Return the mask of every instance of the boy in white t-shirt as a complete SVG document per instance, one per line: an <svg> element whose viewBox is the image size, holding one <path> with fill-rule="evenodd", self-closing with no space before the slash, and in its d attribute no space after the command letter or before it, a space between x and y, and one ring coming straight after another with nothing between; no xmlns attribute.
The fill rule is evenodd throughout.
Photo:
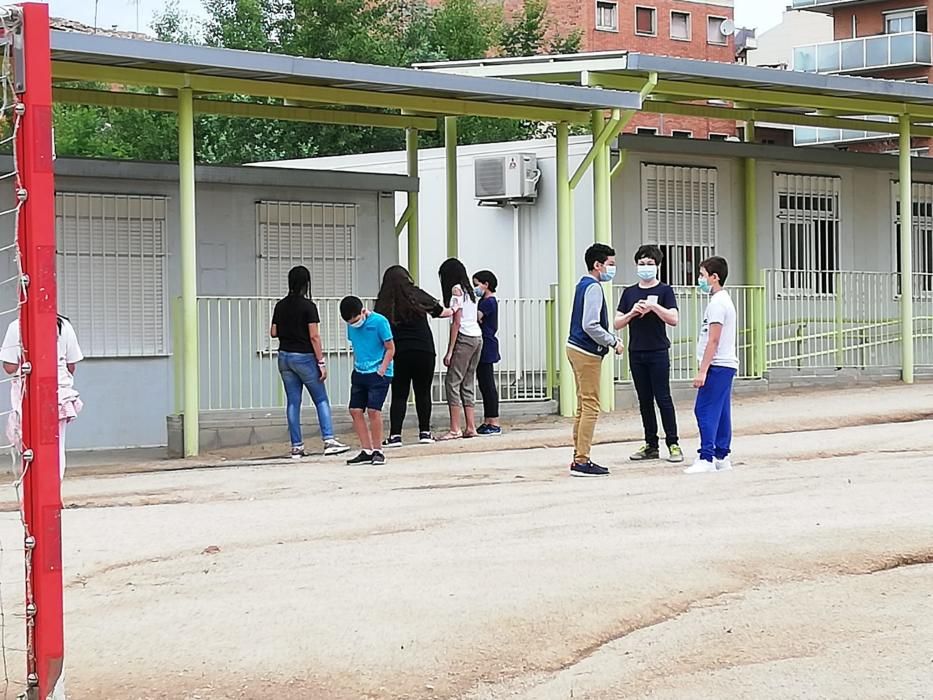
<svg viewBox="0 0 933 700"><path fill-rule="evenodd" d="M67 318L58 315L57 324L58 339L57 347L59 441L60 475L63 479L65 467L65 431L67 424L76 418L83 407L79 394L74 387L74 375L76 363L84 359L73 327ZM7 329L0 351L0 359L7 374L17 375L11 384L11 410L7 427L7 437L17 449L21 449L22 437L21 427L22 391L21 379L18 375L21 363L21 340L19 319L11 322Z"/></svg>
<svg viewBox="0 0 933 700"><path fill-rule="evenodd" d="M710 295L697 344L698 373L692 384L698 391L694 408L700 435L699 458L684 472L690 474L732 470L730 456L732 436L731 409L732 387L739 365L736 347L736 309L728 293L723 287L728 276L728 263L723 257L712 257L701 263L698 285L703 292Z"/></svg>

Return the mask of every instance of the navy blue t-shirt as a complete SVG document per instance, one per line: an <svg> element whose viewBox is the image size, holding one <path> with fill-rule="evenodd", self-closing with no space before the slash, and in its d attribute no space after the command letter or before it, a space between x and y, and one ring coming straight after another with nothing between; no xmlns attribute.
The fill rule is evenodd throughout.
<svg viewBox="0 0 933 700"><path fill-rule="evenodd" d="M482 313L480 324L483 342L480 358L480 364L494 364L500 361L499 343L496 335L498 330L498 302L494 296L487 296L478 301L478 311Z"/></svg>
<svg viewBox="0 0 933 700"><path fill-rule="evenodd" d="M670 349L670 342L667 336L666 323L654 313L649 313L641 317L637 317L631 321L628 327L630 331L628 348L630 352L646 352ZM624 290L617 310L624 314L629 313L639 301L645 300L650 296L657 296L659 305L667 309L678 309L674 292L671 286L663 283L659 283L651 288L643 288L638 285L631 286Z"/></svg>

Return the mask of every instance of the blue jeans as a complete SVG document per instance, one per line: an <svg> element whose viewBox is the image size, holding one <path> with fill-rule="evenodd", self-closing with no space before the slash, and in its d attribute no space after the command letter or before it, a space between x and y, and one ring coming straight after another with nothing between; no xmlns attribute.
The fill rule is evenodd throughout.
<svg viewBox="0 0 933 700"><path fill-rule="evenodd" d="M286 414L291 443L295 446L303 445L300 416L303 388L307 388L316 408L321 435L324 440L334 439L331 409L325 386L322 380L315 356L311 353L295 353L279 351L278 356L278 367L283 381L287 402Z"/></svg>
<svg viewBox="0 0 933 700"><path fill-rule="evenodd" d="M730 453L732 437L731 408L731 397L733 381L737 373L735 369L718 366L710 366L705 384L698 390L695 406L695 412L700 435L700 446L699 455L701 459L709 461L725 459Z"/></svg>

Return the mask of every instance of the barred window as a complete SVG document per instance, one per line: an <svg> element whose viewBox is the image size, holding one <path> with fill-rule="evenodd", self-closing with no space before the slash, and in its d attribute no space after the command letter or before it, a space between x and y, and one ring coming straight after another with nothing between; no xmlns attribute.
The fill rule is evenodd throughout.
<svg viewBox="0 0 933 700"><path fill-rule="evenodd" d="M925 183L912 183L912 255L915 293L933 293L933 184ZM902 271L901 260L901 209L899 193L899 184L896 180L892 185L892 200L894 204L893 220L895 249L895 268L898 273Z"/></svg>
<svg viewBox="0 0 933 700"><path fill-rule="evenodd" d="M71 318L86 356L93 357L158 356L168 354L167 344L165 283L167 198L159 196L60 192L56 194L55 225L56 229L59 312Z"/></svg>
<svg viewBox="0 0 933 700"><path fill-rule="evenodd" d="M839 271L840 199L841 178L833 177L776 173L774 183L776 240L780 246L779 257L783 275L784 289L821 294L834 293L835 273Z"/></svg>
<svg viewBox="0 0 933 700"><path fill-rule="evenodd" d="M658 245L665 257L660 270L660 280L672 285L695 285L700 262L714 254L717 240L718 218L718 201L717 170L712 168L643 164L642 171L643 242Z"/></svg>

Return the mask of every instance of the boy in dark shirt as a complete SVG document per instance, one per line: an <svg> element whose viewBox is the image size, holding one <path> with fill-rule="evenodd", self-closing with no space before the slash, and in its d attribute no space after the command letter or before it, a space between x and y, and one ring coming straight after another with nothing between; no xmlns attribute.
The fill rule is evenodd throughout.
<svg viewBox="0 0 933 700"><path fill-rule="evenodd" d="M676 326L680 320L673 288L658 280L658 270L663 259L662 251L655 245L642 245L634 256L639 283L624 290L615 319L615 329L630 328L629 353L631 373L638 398L645 434L645 445L629 458L634 461L660 459L657 415L655 411L655 402L659 408L669 451L668 461L675 463L683 462L684 456L678 440L675 409L670 389L670 342L667 336L666 326Z"/></svg>

